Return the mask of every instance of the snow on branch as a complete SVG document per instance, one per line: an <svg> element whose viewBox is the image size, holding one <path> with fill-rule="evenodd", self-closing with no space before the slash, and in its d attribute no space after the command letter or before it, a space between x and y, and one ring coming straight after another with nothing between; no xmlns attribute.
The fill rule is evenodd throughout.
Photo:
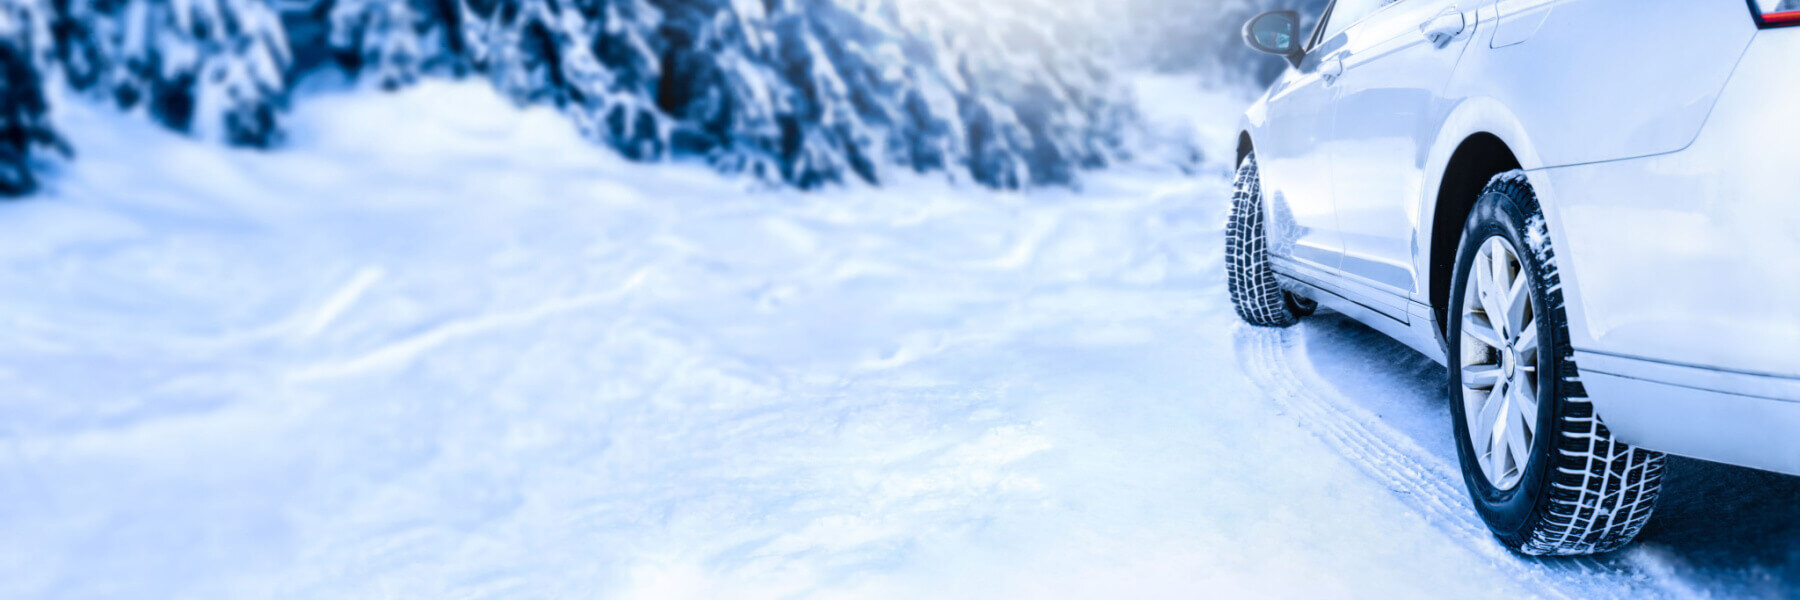
<svg viewBox="0 0 1800 600"><path fill-rule="evenodd" d="M56 53L67 81L74 88L106 98L129 110L141 109L169 128L239 145L266 147L280 140L276 114L285 108L292 55L281 18L266 0L55 0Z"/></svg>
<svg viewBox="0 0 1800 600"><path fill-rule="evenodd" d="M48 23L41 5L34 1L10 0L0 4L0 196L15 196L31 192L38 186L33 170L46 150L67 155L70 151L50 125L42 75L52 56Z"/></svg>

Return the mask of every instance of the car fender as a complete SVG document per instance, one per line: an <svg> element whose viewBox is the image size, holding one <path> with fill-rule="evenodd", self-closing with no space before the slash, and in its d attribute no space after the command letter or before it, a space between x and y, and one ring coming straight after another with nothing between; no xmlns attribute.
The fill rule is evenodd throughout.
<svg viewBox="0 0 1800 600"><path fill-rule="evenodd" d="M1542 167L1542 159L1534 149L1530 136L1516 115L1495 99L1483 97L1461 99L1450 111L1429 148L1424 171L1426 179L1420 189L1420 197L1416 199L1413 248L1415 272L1419 274L1419 289L1427 293L1432 287L1430 250L1433 246L1433 227L1438 207L1438 197L1451 159L1464 142L1476 135L1485 133L1499 138L1509 149L1525 170ZM1430 297L1413 299L1429 305Z"/></svg>
<svg viewBox="0 0 1800 600"><path fill-rule="evenodd" d="M1238 128L1242 135L1247 135L1252 141L1252 148L1257 139L1261 139L1261 134L1267 126L1267 109L1268 93L1266 92L1260 97L1239 117Z"/></svg>

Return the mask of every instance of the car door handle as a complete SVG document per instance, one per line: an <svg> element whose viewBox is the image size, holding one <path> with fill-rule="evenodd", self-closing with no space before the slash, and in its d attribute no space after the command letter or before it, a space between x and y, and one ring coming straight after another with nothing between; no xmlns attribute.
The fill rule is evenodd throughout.
<svg viewBox="0 0 1800 600"><path fill-rule="evenodd" d="M1344 64L1341 56L1326 59L1322 62L1319 68L1320 73L1327 85L1334 84L1339 77L1344 73Z"/></svg>
<svg viewBox="0 0 1800 600"><path fill-rule="evenodd" d="M1420 31L1428 41L1438 48L1442 48L1466 30L1466 21L1463 13L1453 5L1420 25Z"/></svg>

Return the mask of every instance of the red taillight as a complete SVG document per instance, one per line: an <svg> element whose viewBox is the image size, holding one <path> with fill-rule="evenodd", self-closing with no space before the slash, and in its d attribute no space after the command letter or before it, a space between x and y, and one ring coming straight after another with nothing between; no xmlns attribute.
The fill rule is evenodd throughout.
<svg viewBox="0 0 1800 600"><path fill-rule="evenodd" d="M1772 26L1779 26L1800 24L1800 11L1785 11L1765 14L1761 15L1762 20L1765 25Z"/></svg>
<svg viewBox="0 0 1800 600"><path fill-rule="evenodd" d="M1756 16L1759 26L1764 28L1793 26L1800 25L1800 0L1750 0L1749 4Z"/></svg>

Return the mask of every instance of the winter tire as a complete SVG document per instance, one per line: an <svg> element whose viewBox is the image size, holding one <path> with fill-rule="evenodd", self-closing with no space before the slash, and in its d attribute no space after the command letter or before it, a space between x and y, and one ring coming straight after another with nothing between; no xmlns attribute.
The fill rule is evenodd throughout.
<svg viewBox="0 0 1800 600"><path fill-rule="evenodd" d="M1580 555L1612 551L1633 540L1650 516L1660 491L1664 456L1618 443L1595 415L1571 352L1563 295L1546 226L1532 188L1522 171L1497 175L1482 191L1463 231L1448 312L1449 389L1462 471L1476 508L1492 532L1508 547L1528 555Z"/></svg>
<svg viewBox="0 0 1800 600"><path fill-rule="evenodd" d="M1226 232L1227 283L1232 302L1239 316L1249 324L1265 327L1289 327L1315 310L1317 304L1284 291L1269 262L1268 251L1259 175L1254 153L1245 156L1236 173L1232 207Z"/></svg>

